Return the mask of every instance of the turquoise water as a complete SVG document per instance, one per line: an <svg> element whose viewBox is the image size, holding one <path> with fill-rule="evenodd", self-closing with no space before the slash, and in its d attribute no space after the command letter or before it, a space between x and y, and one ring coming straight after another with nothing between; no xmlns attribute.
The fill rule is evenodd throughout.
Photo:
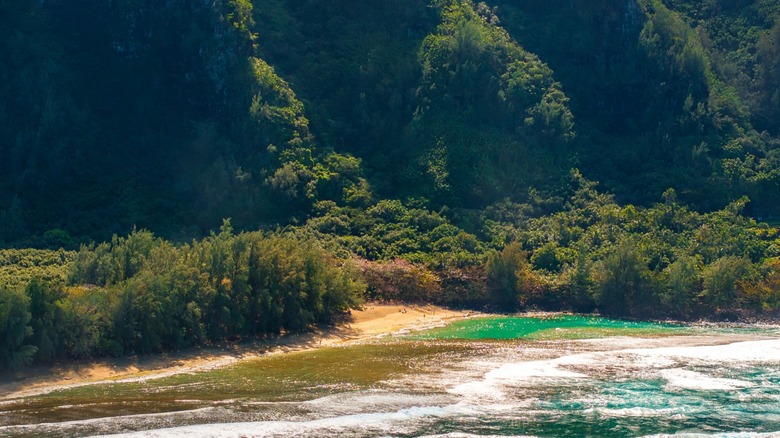
<svg viewBox="0 0 780 438"><path fill-rule="evenodd" d="M630 322L593 317L556 315L540 317L505 316L463 319L443 327L339 347L267 357L216 370L146 381L95 385L0 402L0 436L84 436L120 433L167 437L312 436L354 437L373 436L476 436L611 437L676 435L733 437L780 436L780 338L777 327L687 327L671 324Z"/></svg>
<svg viewBox="0 0 780 438"><path fill-rule="evenodd" d="M495 433L499 434L562 437L594 436L605 437L644 436L658 434L694 434L698 436L727 436L744 433L749 436L780 431L780 401L778 373L774 368L750 367L728 375L757 385L753 387L727 391L669 388L666 380L654 377L616 381L604 380L569 382L565 385L557 384L553 391L527 390L520 391L521 396L509 402L517 408L503 411L483 412L471 417L462 417L453 422L448 419L434 423L422 431L431 434L463 432L479 435ZM521 399L528 396L535 397L530 403L522 404Z"/></svg>
<svg viewBox="0 0 780 438"><path fill-rule="evenodd" d="M591 338L624 335L641 335L645 336L681 333L689 328L674 324L617 320L593 316L567 315L554 315L535 317L519 317L507 316L464 319L445 326L428 330L409 336L415 339L497 339L501 340L516 339L564 339Z"/></svg>

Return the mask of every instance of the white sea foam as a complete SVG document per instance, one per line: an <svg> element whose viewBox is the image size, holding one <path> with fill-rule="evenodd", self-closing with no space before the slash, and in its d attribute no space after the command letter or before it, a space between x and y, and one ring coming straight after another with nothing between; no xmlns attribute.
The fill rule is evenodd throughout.
<svg viewBox="0 0 780 438"><path fill-rule="evenodd" d="M392 431L397 431L401 424L412 425L422 420L465 414L464 410L456 405L445 407L414 407L391 412L357 414L324 418L307 421L272 421L228 423L187 426L106 436L131 438L132 437L163 437L168 438L197 436L218 438L227 437L259 437L317 435L340 435L346 431L370 433L379 433Z"/></svg>
<svg viewBox="0 0 780 438"><path fill-rule="evenodd" d="M508 388L544 382L548 384L552 380L588 378L587 375L560 368L561 365L567 365L588 363L592 359L586 354L578 354L554 359L507 363L501 365L487 372L481 380L462 383L451 388L448 392L461 396L468 400L481 403L502 401L506 399Z"/></svg>
<svg viewBox="0 0 780 438"><path fill-rule="evenodd" d="M700 346L666 347L643 349L630 349L622 351L638 354L677 359L694 359L713 362L780 362L780 339L772 339L770 340L746 341L722 345Z"/></svg>
<svg viewBox="0 0 780 438"><path fill-rule="evenodd" d="M488 381L475 381L460 384L450 389L449 392L453 394L459 395L470 401L475 402L480 400L487 401L500 401L506 399L505 390L494 382Z"/></svg>
<svg viewBox="0 0 780 438"><path fill-rule="evenodd" d="M724 345L706 346L686 346L674 347L654 345L648 348L626 348L614 350L571 354L552 359L522 361L522 357L512 356L510 364L497 357L492 369L486 370L482 378L453 385L449 392L475 404L483 403L513 403L517 388L553 383L557 380L581 380L591 378L599 379L613 373L628 373L637 377L637 371L650 378L659 376L667 381L666 389L683 389L717 391L728 391L756 386L752 382L711 376L685 368L693 364L775 363L780 361L780 340L743 341ZM601 412L606 414L618 416L651 416L663 411L629 407L624 409Z"/></svg>
<svg viewBox="0 0 780 438"><path fill-rule="evenodd" d="M679 438L780 438L780 432L768 432L764 433L752 432L739 432L717 433L710 434L704 433L696 433L680 432L682 433L670 434L666 434L648 435L641 438L670 438L674 437Z"/></svg>
<svg viewBox="0 0 780 438"><path fill-rule="evenodd" d="M96 437L131 438L150 437L154 438L201 437L214 438L245 437L310 436L332 436L398 433L407 425L409 434L427 422L447 417L461 417L467 415L486 415L486 411L464 403L457 403L449 406L415 407L389 412L358 414L331 417L307 421L280 421L246 422L196 425L112 435L105 435ZM438 435L426 435L431 438L438 437L463 438L476 436L485 437L485 435L476 435L461 433L450 433ZM507 409L517 409L517 405L503 407ZM530 437L526 435L515 435L515 437Z"/></svg>
<svg viewBox="0 0 780 438"><path fill-rule="evenodd" d="M375 411L390 411L404 408L421 407L448 404L453 400L450 396L438 395L411 394L377 390L370 390L335 394L304 402L303 405L321 414L354 414Z"/></svg>
<svg viewBox="0 0 780 438"><path fill-rule="evenodd" d="M500 438L534 438L533 436L523 435L478 435L463 433L446 433L448 434L430 435L424 435L419 438Z"/></svg>
<svg viewBox="0 0 780 438"><path fill-rule="evenodd" d="M662 378L666 379L668 387L697 390L715 390L726 391L755 386L753 383L734 379L720 378L716 378L708 376L702 373L678 368L667 369L660 372Z"/></svg>
<svg viewBox="0 0 780 438"><path fill-rule="evenodd" d="M506 364L486 374L486 379L491 380L500 380L506 382L513 382L539 378L585 378L589 376L559 368L560 365L582 364L588 362L582 355L576 355L574 356L566 356L559 359L534 361Z"/></svg>
<svg viewBox="0 0 780 438"><path fill-rule="evenodd" d="M10 432L47 427L53 427L60 428L70 426L83 426L103 423L110 421L162 417L169 417L185 415L189 415L197 413L203 413L214 410L213 406L212 407L199 408L189 410L155 413L126 415L110 417L103 417L80 420L76 420L60 422L27 424L22 425L0 426L0 436L5 432L12 433Z"/></svg>
<svg viewBox="0 0 780 438"><path fill-rule="evenodd" d="M585 412L596 412L607 417L616 417L620 418L627 417L671 417L679 414L678 409L670 408L655 409L643 407L619 408L606 408L600 407L587 410Z"/></svg>
<svg viewBox="0 0 780 438"><path fill-rule="evenodd" d="M635 357L632 363L634 366L642 368L657 369L666 368L674 366L678 363L677 362L668 357L663 356L659 355L640 355Z"/></svg>

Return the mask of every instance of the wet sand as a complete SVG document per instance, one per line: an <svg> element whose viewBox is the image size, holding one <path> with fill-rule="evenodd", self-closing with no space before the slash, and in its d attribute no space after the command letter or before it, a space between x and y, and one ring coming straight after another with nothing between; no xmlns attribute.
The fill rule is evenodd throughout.
<svg viewBox="0 0 780 438"><path fill-rule="evenodd" d="M360 311L352 311L351 321L336 327L317 330L309 333L279 336L247 343L192 349L184 351L156 355L136 356L85 362L72 362L58 365L33 367L10 375L0 376L0 400L47 393L59 389L111 381L133 381L160 378L176 374L196 372L224 366L265 355L298 351L359 341L401 331L418 329L442 324L447 321L466 316L470 314L431 305L421 306L377 304L369 303Z"/></svg>

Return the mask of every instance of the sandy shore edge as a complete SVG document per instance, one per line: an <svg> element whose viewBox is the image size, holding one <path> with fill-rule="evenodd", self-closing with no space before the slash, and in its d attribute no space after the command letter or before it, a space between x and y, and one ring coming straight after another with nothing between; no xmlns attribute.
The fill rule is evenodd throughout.
<svg viewBox="0 0 780 438"><path fill-rule="evenodd" d="M267 355L306 350L355 342L399 332L420 329L444 324L448 321L462 317L473 316L473 312L457 311L431 305L424 306L376 304L369 303L360 311L352 311L352 321L336 327L303 334L289 335L229 346L193 349L181 352L56 365L34 367L0 379L0 401L48 393L56 390L80 386L112 382L139 381L166 377L171 375L204 371Z"/></svg>

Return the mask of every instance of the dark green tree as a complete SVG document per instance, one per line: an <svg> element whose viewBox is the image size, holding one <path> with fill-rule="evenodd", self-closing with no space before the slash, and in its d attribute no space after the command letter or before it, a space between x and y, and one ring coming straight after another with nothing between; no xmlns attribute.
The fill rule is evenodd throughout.
<svg viewBox="0 0 780 438"><path fill-rule="evenodd" d="M513 243L506 246L502 251L492 254L489 258L486 267L489 287L493 301L500 308L504 310L514 311L518 309L520 305L521 283L522 278L529 268L528 253L522 250L522 246L518 243Z"/></svg>
<svg viewBox="0 0 780 438"><path fill-rule="evenodd" d="M37 348L29 343L29 339L32 334L32 328L28 325L30 321L29 300L23 293L0 288L0 369L15 370L31 363L35 355Z"/></svg>
<svg viewBox="0 0 780 438"><path fill-rule="evenodd" d="M662 301L670 313L683 318L689 316L697 305L697 296L702 287L701 270L701 263L695 257L688 256L680 258L670 265L665 269L666 283Z"/></svg>
<svg viewBox="0 0 780 438"><path fill-rule="evenodd" d="M654 291L650 272L644 257L635 243L627 239L620 242L599 265L594 292L594 298L599 310L608 314L619 315L637 316L648 310L653 298Z"/></svg>
<svg viewBox="0 0 780 438"><path fill-rule="evenodd" d="M706 267L702 273L703 283L702 296L707 304L711 306L715 309L728 310L738 307L740 295L739 282L747 279L751 273L751 265L749 261L742 257L732 256L729 256L718 259Z"/></svg>
<svg viewBox="0 0 780 438"><path fill-rule="evenodd" d="M66 296L60 288L49 285L37 279L33 279L28 285L25 292L29 298L29 307L31 316L30 323L32 330L31 342L37 349L35 357L36 361L49 361L62 352L60 334L63 317L59 302Z"/></svg>

